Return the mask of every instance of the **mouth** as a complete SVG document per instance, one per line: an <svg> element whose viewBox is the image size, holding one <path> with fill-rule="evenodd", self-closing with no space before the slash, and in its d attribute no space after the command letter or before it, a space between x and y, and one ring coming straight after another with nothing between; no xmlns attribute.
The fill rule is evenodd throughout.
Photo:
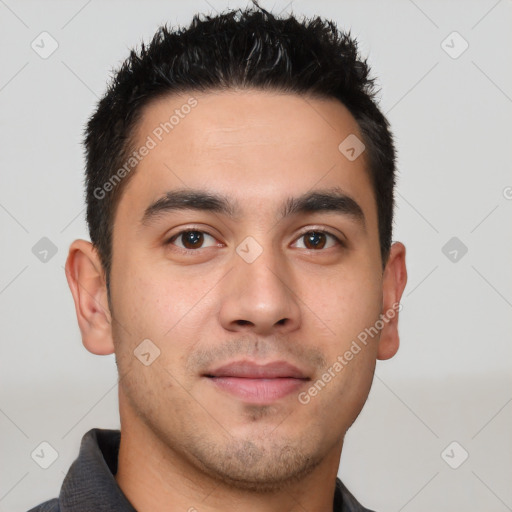
<svg viewBox="0 0 512 512"><path fill-rule="evenodd" d="M245 402L263 404L272 402L285 397L304 386L311 380L307 375L296 367L284 361L277 361L262 365L249 361L236 361L202 374L218 389L245 401Z"/></svg>

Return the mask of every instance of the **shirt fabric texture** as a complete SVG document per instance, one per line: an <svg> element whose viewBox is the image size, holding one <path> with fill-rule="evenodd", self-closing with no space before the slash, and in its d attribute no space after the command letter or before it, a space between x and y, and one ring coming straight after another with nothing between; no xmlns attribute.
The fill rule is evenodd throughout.
<svg viewBox="0 0 512 512"><path fill-rule="evenodd" d="M117 472L118 455L121 435L120 430L114 430L94 428L89 431L83 436L78 457L72 464L62 484L58 498L51 499L33 508L28 512L137 512L122 491L114 477ZM333 505L333 512L373 512L361 505L337 477Z"/></svg>

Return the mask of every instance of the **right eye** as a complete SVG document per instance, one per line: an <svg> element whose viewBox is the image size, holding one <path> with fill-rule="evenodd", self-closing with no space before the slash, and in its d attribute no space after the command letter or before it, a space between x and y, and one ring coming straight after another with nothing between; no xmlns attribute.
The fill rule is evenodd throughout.
<svg viewBox="0 0 512 512"><path fill-rule="evenodd" d="M214 243L212 243L206 247L211 247L217 245L214 237L207 233L203 231L197 230L183 230L176 234L171 237L166 243L166 245L175 245L181 249L189 251L195 251L202 248L205 248L203 244L205 243L205 237L209 237ZM181 242L176 244L175 241Z"/></svg>

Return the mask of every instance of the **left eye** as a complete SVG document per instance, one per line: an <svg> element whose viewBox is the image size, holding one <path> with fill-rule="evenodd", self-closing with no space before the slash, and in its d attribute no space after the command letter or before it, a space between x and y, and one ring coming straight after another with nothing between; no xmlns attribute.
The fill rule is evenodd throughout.
<svg viewBox="0 0 512 512"><path fill-rule="evenodd" d="M323 231L319 231L313 230L302 234L298 239L299 240L304 239L305 243L303 248L310 250L314 250L323 249L329 248L336 244L343 245L337 237L330 233ZM328 245L328 237L334 242Z"/></svg>
<svg viewBox="0 0 512 512"><path fill-rule="evenodd" d="M218 245L215 238L206 232L198 230L186 230L178 233L169 239L167 243L175 245L185 250L195 250L207 247ZM328 232L319 230L311 230L300 235L297 240L304 239L303 247L298 247L310 250L314 250L327 249L337 244L343 246L343 243L334 235ZM210 245L204 245L208 238L211 239ZM329 245L329 238L331 241Z"/></svg>

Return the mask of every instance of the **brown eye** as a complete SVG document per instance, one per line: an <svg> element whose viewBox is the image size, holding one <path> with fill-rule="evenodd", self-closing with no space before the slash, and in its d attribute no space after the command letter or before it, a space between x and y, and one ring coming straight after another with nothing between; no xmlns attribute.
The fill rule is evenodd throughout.
<svg viewBox="0 0 512 512"><path fill-rule="evenodd" d="M326 249L331 247L337 244L338 245L343 246L343 243L334 235L328 232L324 231L317 230L313 230L302 234L298 240L304 240L304 248L310 250L317 250ZM332 241L329 246L329 239L333 240Z"/></svg>
<svg viewBox="0 0 512 512"><path fill-rule="evenodd" d="M211 239L215 242L215 239L210 235L204 232L197 230L188 230L175 234L168 242L168 244L176 245L181 248L187 250L195 250L203 248L203 244L205 243L205 237L209 237ZM182 242L181 243L175 243L175 241ZM215 245L214 243L210 245Z"/></svg>
<svg viewBox="0 0 512 512"><path fill-rule="evenodd" d="M326 237L325 233L319 232L311 232L304 235L305 245L308 249L321 249L325 246L326 242Z"/></svg>

